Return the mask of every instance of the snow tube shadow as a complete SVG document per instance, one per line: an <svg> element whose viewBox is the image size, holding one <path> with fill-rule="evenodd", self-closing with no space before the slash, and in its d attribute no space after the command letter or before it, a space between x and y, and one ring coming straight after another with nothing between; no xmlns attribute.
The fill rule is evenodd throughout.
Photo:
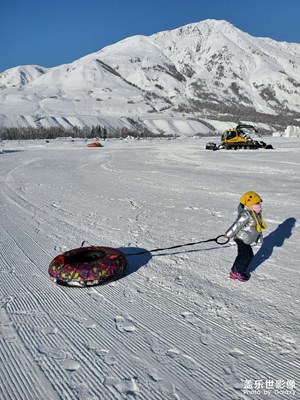
<svg viewBox="0 0 300 400"><path fill-rule="evenodd" d="M143 248L135 247L122 247L118 249L127 257L127 266L125 274L127 276L138 271L141 267L145 266L150 260L152 258L152 254L150 252ZM143 252L143 255L138 253Z"/></svg>
<svg viewBox="0 0 300 400"><path fill-rule="evenodd" d="M120 250L108 247L92 246L88 247L82 247L71 250L56 256L50 263L48 271L51 277L56 283L61 285L82 287L91 286L117 279L121 277L127 265L127 261L125 256Z"/></svg>

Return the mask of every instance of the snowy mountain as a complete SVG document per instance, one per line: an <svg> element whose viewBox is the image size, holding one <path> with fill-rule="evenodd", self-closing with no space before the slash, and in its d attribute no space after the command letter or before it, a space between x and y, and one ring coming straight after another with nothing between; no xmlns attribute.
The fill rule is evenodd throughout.
<svg viewBox="0 0 300 400"><path fill-rule="evenodd" d="M247 120L285 127L300 118L300 44L279 42L266 38L257 38L239 30L226 21L208 20L190 24L174 30L161 32L150 36L133 36L68 64L52 68L45 68L37 66L27 66L12 68L0 74L0 126L83 126L87 125L128 126L135 120L155 131L170 130L198 132L207 129L200 121L221 119L231 121Z"/></svg>

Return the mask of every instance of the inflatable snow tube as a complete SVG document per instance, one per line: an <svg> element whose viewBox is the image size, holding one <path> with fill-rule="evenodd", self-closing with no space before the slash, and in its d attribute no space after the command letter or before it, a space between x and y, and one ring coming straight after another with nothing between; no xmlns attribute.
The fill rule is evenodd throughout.
<svg viewBox="0 0 300 400"><path fill-rule="evenodd" d="M126 256L120 251L114 248L106 247L90 246L92 247L82 247L68 251L55 257L50 263L48 271L51 277L56 283L64 285L84 287L87 286L97 285L105 281L118 278L122 276L127 264Z"/></svg>
<svg viewBox="0 0 300 400"><path fill-rule="evenodd" d="M87 147L103 147L103 145L99 142L95 142L87 144Z"/></svg>

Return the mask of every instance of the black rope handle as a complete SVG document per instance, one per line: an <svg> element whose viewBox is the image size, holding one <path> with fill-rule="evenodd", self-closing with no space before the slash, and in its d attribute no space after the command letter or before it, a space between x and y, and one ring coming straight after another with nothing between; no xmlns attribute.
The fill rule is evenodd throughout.
<svg viewBox="0 0 300 400"><path fill-rule="evenodd" d="M228 243L230 240L230 238L226 236L226 237L223 235L219 235L219 236L214 239L213 239L216 243L220 245L224 245ZM222 239L220 242L221 237Z"/></svg>
<svg viewBox="0 0 300 400"><path fill-rule="evenodd" d="M85 244L86 244L91 247L98 247L96 246L91 244L87 241L84 240L81 245L82 248Z"/></svg>
<svg viewBox="0 0 300 400"><path fill-rule="evenodd" d="M198 244L211 242L215 242L219 245L224 245L228 243L230 239L224 236L224 235L220 235L215 238L200 241L182 244L169 247L152 249L153 250L144 250L140 252L125 254L125 256L133 256L138 255L155 252L166 250L169 250L182 247L195 245Z"/></svg>

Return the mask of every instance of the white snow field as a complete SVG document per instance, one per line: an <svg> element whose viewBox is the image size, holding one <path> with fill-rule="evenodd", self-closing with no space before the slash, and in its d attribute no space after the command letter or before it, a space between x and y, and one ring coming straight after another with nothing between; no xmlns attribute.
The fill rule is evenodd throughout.
<svg viewBox="0 0 300 400"><path fill-rule="evenodd" d="M273 144L275 150L205 151L207 139L200 138L106 141L103 148L87 148L84 140L21 141L2 142L0 148L0 301L0 400L110 400L114 399L177 400L300 399L299 316L299 298L300 138L273 138L265 141ZM254 247L256 255L250 268L252 272L250 281L243 283L229 279L229 271L236 254L236 246L232 243L221 246L214 242L128 257L128 266L124 277L108 284L84 288L62 287L53 282L48 275L48 266L53 258L64 251L81 246L83 241L93 245L114 247L129 253L182 244L212 238L224 233L235 219L240 196L248 190L255 190L262 196L267 229L262 247Z"/></svg>

